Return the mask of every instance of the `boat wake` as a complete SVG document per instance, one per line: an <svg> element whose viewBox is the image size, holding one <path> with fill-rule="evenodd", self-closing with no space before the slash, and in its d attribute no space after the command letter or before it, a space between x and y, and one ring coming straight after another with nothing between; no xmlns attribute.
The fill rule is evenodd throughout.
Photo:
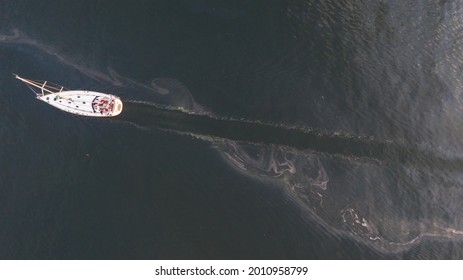
<svg viewBox="0 0 463 280"><path fill-rule="evenodd" d="M429 168L442 168L446 170L463 170L463 159L457 159L444 158L427 151L423 148L406 143L402 140L395 141L389 140L378 140L371 137L352 136L346 133L336 133L299 126L280 123L274 123L228 117L221 117L203 110L191 111L182 106L178 107L153 103L144 101L126 100L127 105L124 113L119 119L141 126L164 129L201 138L207 138L215 141L228 140L245 144L259 144L280 146L303 151L311 151L318 154L326 154L331 156L342 157L359 161L375 161L382 164L390 163L395 164L415 165L427 162L431 164Z"/></svg>
<svg viewBox="0 0 463 280"><path fill-rule="evenodd" d="M241 119L221 117L205 112L195 113L182 108L152 104L146 102L128 101L126 110L119 120L133 124L145 130L158 129L195 138L212 143L227 163L240 172L256 179L282 186L293 200L310 214L310 219L315 219L323 231L344 237L346 233L359 241L384 253L396 253L405 251L424 240L463 240L463 230L458 227L462 213L455 198L463 196L461 192L463 184L459 176L455 177L463 168L463 160L438 156L419 147L406 144L402 141L378 141L372 138L359 137L338 133L332 133L301 127Z"/></svg>
<svg viewBox="0 0 463 280"><path fill-rule="evenodd" d="M463 211L459 205L463 196L463 178L460 174L463 169L463 159L435 154L423 147L400 140L383 140L278 123L272 123L253 120L218 116L197 103L188 89L176 79L160 78L142 82L120 75L110 67L100 70L80 64L76 60L58 52L53 48L29 37L18 30L14 30L7 35L0 35L0 44L14 44L30 47L65 67L69 68L95 81L117 87L128 94L124 98L124 112L109 122L124 122L148 131L159 129L207 141L213 145L225 162L242 174L283 188L291 199L306 211L308 219L315 220L326 233L342 236L349 236L371 247L384 252L401 252L426 239L462 240L463 234Z"/></svg>

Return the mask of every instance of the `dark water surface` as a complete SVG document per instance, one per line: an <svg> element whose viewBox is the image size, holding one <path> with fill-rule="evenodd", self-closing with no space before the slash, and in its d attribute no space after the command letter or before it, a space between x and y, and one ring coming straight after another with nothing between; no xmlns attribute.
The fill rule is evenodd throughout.
<svg viewBox="0 0 463 280"><path fill-rule="evenodd" d="M462 121L463 5L458 1L208 1L6 1L0 2L0 259L359 259L368 258L463 258L463 128ZM36 101L24 86L10 76L12 72L33 79L49 80L74 89L89 89L120 95L126 105L120 117L102 120L73 116Z"/></svg>

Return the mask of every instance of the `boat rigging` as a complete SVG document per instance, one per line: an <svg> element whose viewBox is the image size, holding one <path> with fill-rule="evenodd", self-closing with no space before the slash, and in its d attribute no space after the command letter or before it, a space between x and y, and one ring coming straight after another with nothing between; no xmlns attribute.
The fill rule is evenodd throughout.
<svg viewBox="0 0 463 280"><path fill-rule="evenodd" d="M123 104L119 97L109 94L84 90L69 90L60 85L54 84L47 81L43 81L26 79L14 74L14 77L26 84L35 94L36 98L49 104L59 109L73 114L94 117L113 117L118 115L122 112Z"/></svg>

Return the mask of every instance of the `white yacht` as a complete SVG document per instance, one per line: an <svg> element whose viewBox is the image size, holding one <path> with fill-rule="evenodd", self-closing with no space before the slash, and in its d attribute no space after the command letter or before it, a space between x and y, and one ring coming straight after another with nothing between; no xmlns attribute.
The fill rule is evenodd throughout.
<svg viewBox="0 0 463 280"><path fill-rule="evenodd" d="M123 104L119 97L109 94L91 91L81 90L67 90L62 86L43 81L33 80L26 79L14 74L15 77L23 82L36 94L36 98L64 111L74 114L93 117L113 117L118 115L122 112Z"/></svg>

